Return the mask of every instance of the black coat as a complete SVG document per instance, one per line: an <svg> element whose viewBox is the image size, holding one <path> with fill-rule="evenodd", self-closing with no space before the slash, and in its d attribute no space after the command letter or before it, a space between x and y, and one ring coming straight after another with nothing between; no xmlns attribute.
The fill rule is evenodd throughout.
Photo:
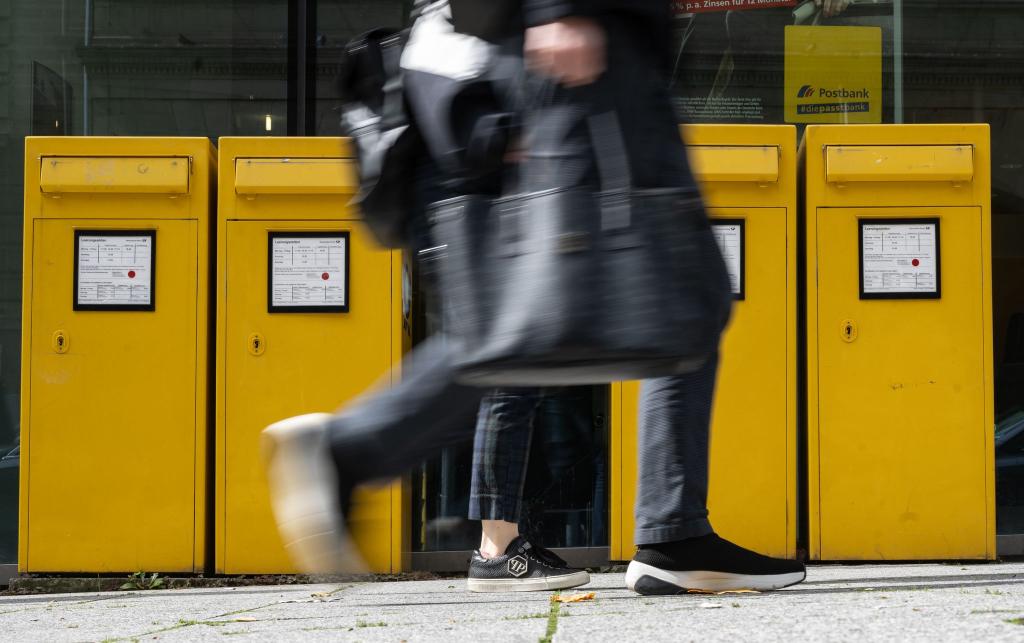
<svg viewBox="0 0 1024 643"><path fill-rule="evenodd" d="M516 135L516 106L509 102L509 88L522 74L522 26L539 24L579 14L601 21L609 37L609 70L630 69L628 74L615 74L603 85L611 89L626 132L635 179L650 186L673 185L681 176L690 181L684 154L675 149L663 150L667 140L679 145L667 94L661 95L668 58L671 18L668 0L450 0L455 30L483 35L494 44L488 69L471 78L444 70L453 60L427 46L403 59L400 83L384 83L402 93L406 117L365 118L367 104L377 102L394 105L396 101L359 99L346 108L348 131L354 137L360 160L360 204L367 221L385 246L408 245L410 228L421 213L425 194L435 197L446 193L489 192L502 189L501 163L506 142ZM499 37L483 27L503 8L515 17L502 23L508 33ZM436 13L438 3L422 3L416 8ZM668 157L676 167L666 173L658 172ZM438 184L439 190L414 190L413 185ZM418 57L438 59L416 66ZM430 179L423 181L424 168L429 168ZM450 32L453 24L441 21ZM652 88L657 95L644 96ZM411 43L406 51L417 51ZM348 81L357 86L358 77Z"/></svg>

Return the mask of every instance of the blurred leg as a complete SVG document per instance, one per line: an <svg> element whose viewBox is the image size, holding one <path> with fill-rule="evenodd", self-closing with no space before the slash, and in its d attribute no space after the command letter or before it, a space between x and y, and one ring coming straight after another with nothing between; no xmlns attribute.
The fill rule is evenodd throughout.
<svg viewBox="0 0 1024 643"><path fill-rule="evenodd" d="M341 476L351 485L374 480L385 480L399 476L447 446L471 439L474 428L473 419L485 391L455 383L449 348L443 338L432 338L425 341L411 353L402 364L401 378L388 388L381 386L345 407L330 419L328 427L332 452Z"/></svg>

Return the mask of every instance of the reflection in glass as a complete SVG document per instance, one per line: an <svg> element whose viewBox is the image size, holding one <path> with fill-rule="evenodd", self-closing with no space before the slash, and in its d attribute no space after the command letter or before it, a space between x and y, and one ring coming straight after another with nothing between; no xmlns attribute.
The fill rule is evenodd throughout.
<svg viewBox="0 0 1024 643"><path fill-rule="evenodd" d="M102 135L184 135L216 137L230 135L284 135L286 131L287 31L287 0L268 0L217 2L154 0L93 0L78 55L82 65L84 133Z"/></svg>
<svg viewBox="0 0 1024 643"><path fill-rule="evenodd" d="M599 547L608 545L608 458L607 441L608 387L575 387L549 391L543 397L534 416L532 437L522 501L521 531L547 547ZM471 445L448 449L439 457L424 464L414 473L413 486L414 509L413 524L413 551L455 551L477 549L480 538L479 522L467 521L473 452Z"/></svg>
<svg viewBox="0 0 1024 643"><path fill-rule="evenodd" d="M345 44L354 37L373 29L384 27L398 29L406 25L412 6L412 0L311 0L317 3L317 24L316 107L315 134L322 136L341 136L338 90L339 65Z"/></svg>

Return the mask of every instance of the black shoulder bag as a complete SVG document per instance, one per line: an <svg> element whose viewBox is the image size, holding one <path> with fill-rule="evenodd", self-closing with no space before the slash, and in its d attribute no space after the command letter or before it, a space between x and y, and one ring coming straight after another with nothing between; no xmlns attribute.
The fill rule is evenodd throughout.
<svg viewBox="0 0 1024 643"><path fill-rule="evenodd" d="M633 189L625 149L615 112L591 116L588 122L601 182L600 191L587 187L560 188L501 197L464 196L434 204L429 211L436 243L447 247L441 261L440 279L459 382L480 386L550 386L592 384L675 375L699 369L717 349L719 336L728 318L732 299L726 270L698 194L688 189Z"/></svg>

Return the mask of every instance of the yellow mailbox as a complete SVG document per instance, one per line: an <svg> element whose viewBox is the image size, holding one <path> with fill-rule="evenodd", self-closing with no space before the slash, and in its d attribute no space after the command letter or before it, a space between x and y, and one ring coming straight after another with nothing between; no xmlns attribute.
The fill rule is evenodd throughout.
<svg viewBox="0 0 1024 643"><path fill-rule="evenodd" d="M409 313L403 281L409 276L401 253L380 250L349 203L357 187L356 165L346 141L338 138L224 138L220 139L220 184L218 217L216 431L216 570L223 573L285 573L295 571L280 541L273 519L259 449L259 433L266 425L289 416L318 411L330 411L370 386L398 360L408 342ZM362 546L374 571L400 571L402 564L403 485L397 484L371 492L359 505L368 509L360 522L370 526Z"/></svg>
<svg viewBox="0 0 1024 643"><path fill-rule="evenodd" d="M19 570L23 572L201 572L205 565L209 310L210 214L214 180L213 149L207 138L31 138L26 138L23 315L21 480Z"/></svg>
<svg viewBox="0 0 1024 643"><path fill-rule="evenodd" d="M806 133L806 218L808 286L807 291L809 548L812 559L982 559L995 557L993 406L991 348L990 199L989 131L987 125L886 125L880 126L810 126Z"/></svg>
<svg viewBox="0 0 1024 643"><path fill-rule="evenodd" d="M683 128L695 177L700 184L718 242L728 265L736 302L731 323L723 339L711 434L709 516L718 534L769 556L796 556L797 273L796 232L797 210L796 135L794 126L694 125ZM633 555L633 511L636 490L638 382L613 385L611 559L626 560Z"/></svg>

